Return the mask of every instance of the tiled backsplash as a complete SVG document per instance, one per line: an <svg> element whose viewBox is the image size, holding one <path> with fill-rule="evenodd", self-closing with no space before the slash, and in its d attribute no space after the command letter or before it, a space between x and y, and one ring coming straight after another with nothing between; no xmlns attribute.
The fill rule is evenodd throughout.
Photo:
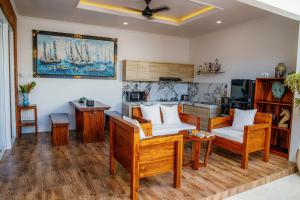
<svg viewBox="0 0 300 200"><path fill-rule="evenodd" d="M188 84L186 83L166 82L123 82L123 100L125 100L125 91L145 91L148 95L148 101L155 101L163 99L166 100L171 100L171 98L177 98L180 100L181 95L183 94L187 94Z"/></svg>
<svg viewBox="0 0 300 200"><path fill-rule="evenodd" d="M220 103L222 97L227 95L227 83L187 83L165 82L123 82L123 100L125 100L125 91L146 91L148 94L148 101L155 101L163 99L166 100L171 100L171 98L177 98L180 100L182 94L187 94L190 96L190 100L194 102L205 102Z"/></svg>
<svg viewBox="0 0 300 200"><path fill-rule="evenodd" d="M190 97L190 100L194 102L207 102L220 104L221 100L221 98L227 96L227 84L225 83L192 83L188 85L188 93Z"/></svg>

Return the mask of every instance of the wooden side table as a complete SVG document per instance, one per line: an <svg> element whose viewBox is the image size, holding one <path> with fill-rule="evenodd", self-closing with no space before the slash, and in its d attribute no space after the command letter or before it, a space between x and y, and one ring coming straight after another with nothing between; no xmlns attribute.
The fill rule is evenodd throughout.
<svg viewBox="0 0 300 200"><path fill-rule="evenodd" d="M37 135L38 130L37 129L37 106L34 104L27 106L20 105L18 106L19 114L19 123L18 125L20 136L22 135L22 127L26 127L33 126L35 127L35 134ZM21 116L22 112L23 111L27 111L29 110L33 110L34 112L34 119L30 120L22 120Z"/></svg>
<svg viewBox="0 0 300 200"><path fill-rule="evenodd" d="M185 166L192 166L194 170L198 170L200 166L201 167L206 167L208 162L209 155L212 147L212 142L215 138L215 136L214 136L207 138L202 138L194 136L188 135L189 134L184 134L184 142L192 142L192 147L191 158L192 158L190 162L182 164ZM201 144L202 142L206 142L207 143L206 150L204 158L204 160L201 164L199 161L200 157Z"/></svg>

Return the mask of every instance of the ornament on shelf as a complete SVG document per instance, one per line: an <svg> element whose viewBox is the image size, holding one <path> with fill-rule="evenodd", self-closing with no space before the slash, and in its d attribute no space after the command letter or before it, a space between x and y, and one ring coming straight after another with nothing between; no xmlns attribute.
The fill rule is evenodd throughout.
<svg viewBox="0 0 300 200"><path fill-rule="evenodd" d="M204 65L200 65L199 68L198 74L210 72L219 72L221 68L221 64L220 64L218 59L215 59L215 62L205 62Z"/></svg>
<svg viewBox="0 0 300 200"><path fill-rule="evenodd" d="M285 87L282 83L277 81L278 82L274 82L272 85L272 93L274 97L278 100L282 97L285 91Z"/></svg>
<svg viewBox="0 0 300 200"><path fill-rule="evenodd" d="M283 128L288 128L289 124L288 126L288 123L285 122L288 122L290 119L290 111L287 109L282 108L282 113L281 111L280 116L283 116L278 125L278 127Z"/></svg>

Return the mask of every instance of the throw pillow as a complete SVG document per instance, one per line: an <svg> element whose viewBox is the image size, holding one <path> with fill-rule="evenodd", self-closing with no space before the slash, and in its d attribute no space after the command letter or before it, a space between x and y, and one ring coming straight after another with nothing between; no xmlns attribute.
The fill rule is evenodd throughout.
<svg viewBox="0 0 300 200"><path fill-rule="evenodd" d="M178 105L168 106L160 105L162 106L160 106L163 118L163 124L181 124L181 122L178 111Z"/></svg>
<svg viewBox="0 0 300 200"><path fill-rule="evenodd" d="M143 130L138 121L130 118L126 116L123 116L123 120L134 125L138 126L140 130L139 131L140 135L140 139L144 139L145 137L144 131Z"/></svg>
<svg viewBox="0 0 300 200"><path fill-rule="evenodd" d="M235 109L234 114L234 118L232 126L232 130L233 129L241 131L244 131L244 126L251 125L255 124L254 123L254 119L257 111L256 109L252 110L245 110Z"/></svg>
<svg viewBox="0 0 300 200"><path fill-rule="evenodd" d="M149 120L150 120L152 124L162 124L161 117L160 109L160 105L158 104L148 106L144 105L141 104L140 106L142 114L144 119Z"/></svg>

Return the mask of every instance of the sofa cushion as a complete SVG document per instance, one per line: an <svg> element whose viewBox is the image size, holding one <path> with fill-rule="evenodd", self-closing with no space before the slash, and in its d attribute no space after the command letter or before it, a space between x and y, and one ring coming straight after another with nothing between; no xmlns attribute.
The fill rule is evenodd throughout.
<svg viewBox="0 0 300 200"><path fill-rule="evenodd" d="M196 126L184 123L180 123L178 124L153 124L152 129L152 136L158 136L174 134L178 133L179 131L188 130L195 130L196 128Z"/></svg>
<svg viewBox="0 0 300 200"><path fill-rule="evenodd" d="M161 113L162 111L163 120L163 124L180 124L181 122L180 118L179 117L178 109L178 105L168 106L160 105Z"/></svg>
<svg viewBox="0 0 300 200"><path fill-rule="evenodd" d="M144 119L149 120L150 120L152 124L162 124L161 117L160 109L160 105L158 104L152 105L148 106L144 105L141 104L140 106L142 114Z"/></svg>
<svg viewBox="0 0 300 200"><path fill-rule="evenodd" d="M139 122L137 120L129 118L130 117L123 116L123 120L127 122L137 126L138 128L139 126L140 131L139 129L140 139L144 139L145 137L144 131L143 131L142 127L141 127Z"/></svg>
<svg viewBox="0 0 300 200"><path fill-rule="evenodd" d="M244 131L244 126L251 125L255 124L254 123L254 119L257 111L256 109L252 110L245 110L235 109L234 114L234 118L232 126L233 129L241 131Z"/></svg>
<svg viewBox="0 0 300 200"><path fill-rule="evenodd" d="M220 137L234 141L241 143L243 143L243 138L244 132L242 131L237 130L233 129L231 128L233 127L225 127L223 128L213 129L211 132L217 136Z"/></svg>

